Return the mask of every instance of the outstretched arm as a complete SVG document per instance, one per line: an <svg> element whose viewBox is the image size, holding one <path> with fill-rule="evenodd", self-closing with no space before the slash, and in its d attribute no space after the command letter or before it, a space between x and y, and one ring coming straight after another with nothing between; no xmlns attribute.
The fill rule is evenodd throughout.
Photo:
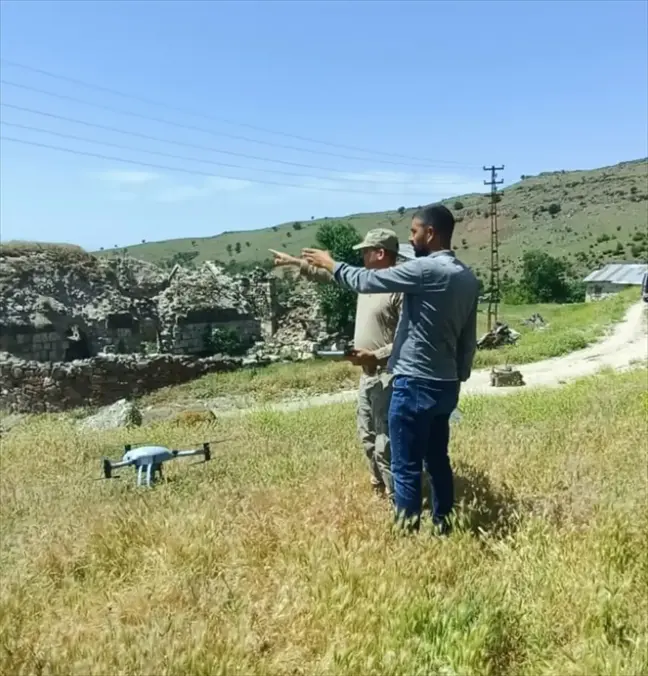
<svg viewBox="0 0 648 676"><path fill-rule="evenodd" d="M333 269L333 276L339 284L359 293L380 293L401 292L415 294L423 291L424 284L421 266L418 261L410 261L401 265L379 270L373 270L353 267L344 263L336 263Z"/></svg>
<svg viewBox="0 0 648 676"><path fill-rule="evenodd" d="M310 265L306 260L281 252L270 249L269 250L274 256L274 264L276 267L291 266L297 267L301 276L302 276L310 281L322 283L330 283L334 281L332 273L325 269Z"/></svg>
<svg viewBox="0 0 648 676"><path fill-rule="evenodd" d="M352 267L347 264L335 262L327 252L316 249L304 249L302 253L308 264L328 270L339 284L358 293L378 293L401 292L413 294L420 293L424 290L429 291L434 291L436 285L429 279L424 279L421 262L417 260L409 261L401 265L379 270Z"/></svg>

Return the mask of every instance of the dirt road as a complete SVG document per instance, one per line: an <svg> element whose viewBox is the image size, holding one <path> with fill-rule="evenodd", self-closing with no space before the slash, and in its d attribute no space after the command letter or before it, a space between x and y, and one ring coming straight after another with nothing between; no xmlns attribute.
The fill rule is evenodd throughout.
<svg viewBox="0 0 648 676"><path fill-rule="evenodd" d="M621 322L614 326L610 334L588 347L564 356L519 366L527 387L491 387L490 382L490 369L476 370L462 388L462 396L473 394L504 395L539 387L556 387L572 380L593 374L604 368L623 370L639 362L648 360L648 333L647 329L648 305L641 301L630 308ZM217 416L244 414L259 410L290 411L335 403L354 402L357 390L347 390L335 393L274 403L262 406L224 412L215 410Z"/></svg>

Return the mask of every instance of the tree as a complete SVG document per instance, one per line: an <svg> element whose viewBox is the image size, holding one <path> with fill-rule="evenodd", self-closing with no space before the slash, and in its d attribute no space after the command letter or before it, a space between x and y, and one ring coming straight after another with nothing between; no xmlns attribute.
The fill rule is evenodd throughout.
<svg viewBox="0 0 648 676"><path fill-rule="evenodd" d="M561 210L561 205L557 203L553 203L549 205L548 210L549 214L553 217L555 217Z"/></svg>
<svg viewBox="0 0 648 676"><path fill-rule="evenodd" d="M458 211L458 210L462 210L464 208L464 204L460 200L456 200L454 204L454 209Z"/></svg>
<svg viewBox="0 0 648 676"><path fill-rule="evenodd" d="M235 250L236 254L240 254L241 252L241 246L240 242L236 242L235 246Z"/></svg>
<svg viewBox="0 0 648 676"><path fill-rule="evenodd" d="M554 257L543 251L536 250L526 252L522 258L522 274L518 285L521 299L528 303L549 302L555 302L562 303L579 301L583 295L581 285L570 278L570 268L566 261Z"/></svg>
<svg viewBox="0 0 648 676"><path fill-rule="evenodd" d="M317 287L323 313L327 323L329 330L336 331L348 336L352 336L357 298L355 293L336 284L322 284ZM352 248L362 240L356 229L349 223L332 221L324 224L320 227L316 235L316 241L318 246L329 251L334 260L347 263L356 266L361 266L362 260L360 252Z"/></svg>
<svg viewBox="0 0 648 676"><path fill-rule="evenodd" d="M406 207L402 206L398 208L398 214L402 217L405 213L405 208Z"/></svg>
<svg viewBox="0 0 648 676"><path fill-rule="evenodd" d="M227 244L226 249L229 255L232 256L232 244L230 243L231 244Z"/></svg>
<svg viewBox="0 0 648 676"><path fill-rule="evenodd" d="M301 230L302 228L302 224L299 222L294 222L292 227L293 227L294 230Z"/></svg>

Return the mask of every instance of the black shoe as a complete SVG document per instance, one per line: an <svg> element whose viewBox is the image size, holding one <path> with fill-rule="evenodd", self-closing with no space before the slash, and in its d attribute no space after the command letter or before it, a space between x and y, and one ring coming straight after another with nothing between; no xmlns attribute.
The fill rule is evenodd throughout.
<svg viewBox="0 0 648 676"><path fill-rule="evenodd" d="M446 519L441 521L435 521L433 525L433 535L440 537L445 537L449 536L452 532L452 526Z"/></svg>

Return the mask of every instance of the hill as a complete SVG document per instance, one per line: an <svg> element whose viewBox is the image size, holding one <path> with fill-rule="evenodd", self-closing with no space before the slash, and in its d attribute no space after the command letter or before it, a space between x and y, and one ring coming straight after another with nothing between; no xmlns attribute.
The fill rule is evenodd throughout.
<svg viewBox="0 0 648 676"><path fill-rule="evenodd" d="M524 250L539 248L567 259L581 273L609 262L648 260L648 240L646 217L648 206L648 159L642 159L593 170L548 172L533 176L522 176L520 181L502 189L499 206L500 257L503 273L515 274L515 264ZM290 253L298 253L302 247L314 244L316 231L328 218L301 222L289 222L263 229L222 233L209 238L185 238L139 244L122 249L97 252L101 255L118 255L127 251L130 256L165 265L191 258L196 262L215 260L240 266L263 262L269 258L268 248L283 249ZM458 222L454 245L463 260L474 267L481 276L486 277L490 258L490 238L489 195L475 193L442 200L455 213ZM392 227L403 240L407 239L412 215L419 206L410 206L384 212L356 214L345 217L361 234L374 227Z"/></svg>

